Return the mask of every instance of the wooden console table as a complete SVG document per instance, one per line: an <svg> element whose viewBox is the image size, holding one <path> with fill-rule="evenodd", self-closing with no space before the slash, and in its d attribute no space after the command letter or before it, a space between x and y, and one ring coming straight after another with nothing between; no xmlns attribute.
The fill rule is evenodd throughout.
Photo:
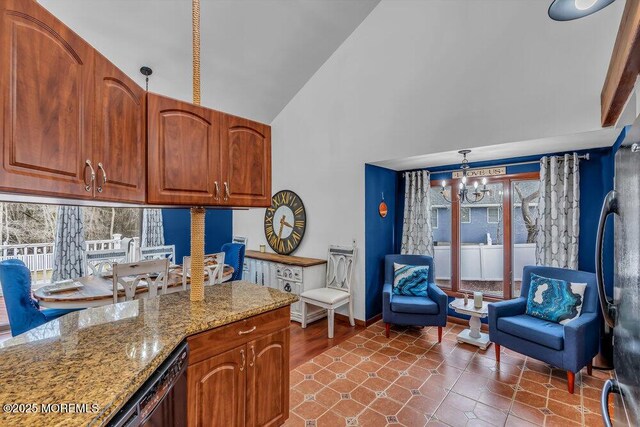
<svg viewBox="0 0 640 427"><path fill-rule="evenodd" d="M247 250L245 254L245 260L243 274L243 279L250 282L273 288L299 296L302 292L312 289L324 287L326 279L326 265L327 261L322 259L283 255L272 253L267 253L251 250ZM326 316L326 311L318 307L308 306L307 315L307 322L312 322ZM302 322L302 311L300 301L291 305L291 319L298 322Z"/></svg>

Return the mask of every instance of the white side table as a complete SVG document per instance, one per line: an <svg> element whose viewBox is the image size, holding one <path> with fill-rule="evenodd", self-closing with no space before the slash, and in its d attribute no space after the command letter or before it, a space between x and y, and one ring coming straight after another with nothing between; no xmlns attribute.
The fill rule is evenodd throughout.
<svg viewBox="0 0 640 427"><path fill-rule="evenodd" d="M491 344L488 334L481 332L481 321L480 319L488 316L488 303L484 301L481 308L475 308L474 303L472 298L469 299L467 305L464 304L464 299L460 298L457 298L448 305L458 313L471 316L469 322L469 329L466 329L457 335L457 341L466 343L477 346L484 350Z"/></svg>

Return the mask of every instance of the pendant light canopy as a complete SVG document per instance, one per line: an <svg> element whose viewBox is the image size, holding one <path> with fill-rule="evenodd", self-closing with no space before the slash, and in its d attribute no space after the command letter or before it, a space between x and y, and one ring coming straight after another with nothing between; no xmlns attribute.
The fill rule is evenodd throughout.
<svg viewBox="0 0 640 427"><path fill-rule="evenodd" d="M611 4L614 0L554 0L550 6L548 12L551 19L558 21L568 21L584 17L594 13L602 9Z"/></svg>

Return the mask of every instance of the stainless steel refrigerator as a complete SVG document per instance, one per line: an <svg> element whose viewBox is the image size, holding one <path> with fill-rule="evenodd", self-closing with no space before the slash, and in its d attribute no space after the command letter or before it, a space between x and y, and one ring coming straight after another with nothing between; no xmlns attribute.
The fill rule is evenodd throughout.
<svg viewBox="0 0 640 427"><path fill-rule="evenodd" d="M607 195L603 205L598 232L597 255L597 272L600 303L605 321L613 330L613 363L615 371L615 378L606 382L602 394L603 421L606 426L629 425L636 426L640 425L640 117L628 132L622 145L615 156L615 167L614 190ZM604 231L606 219L610 214L614 216L614 277L613 300L608 299L604 291L602 268L602 255ZM611 393L614 393L614 409L612 414L613 424L610 419L607 401Z"/></svg>

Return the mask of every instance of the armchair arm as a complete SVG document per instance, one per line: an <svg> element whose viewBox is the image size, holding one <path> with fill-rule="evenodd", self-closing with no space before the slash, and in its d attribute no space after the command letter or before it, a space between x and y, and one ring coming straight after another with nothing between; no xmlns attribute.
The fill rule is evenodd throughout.
<svg viewBox="0 0 640 427"><path fill-rule="evenodd" d="M569 322L564 326L565 349L563 358L564 364L564 368L570 370L575 373L588 364L598 351L599 345L600 325L598 319L597 313L584 313L576 319Z"/></svg>
<svg viewBox="0 0 640 427"><path fill-rule="evenodd" d="M495 316L496 317L506 317L518 315L526 313L526 301L524 297L520 297L515 299L497 302L489 304L488 308L489 310L489 317Z"/></svg>
<svg viewBox="0 0 640 427"><path fill-rule="evenodd" d="M515 299L488 304L488 312L489 310L488 320L490 336L492 340L495 339L491 336L497 333L497 320L501 317L508 317L523 314L526 312L526 300L523 296Z"/></svg>
<svg viewBox="0 0 640 427"><path fill-rule="evenodd" d="M447 312L447 307L448 299L447 294L443 291L434 283L429 283L427 290L429 298L436 302L441 311Z"/></svg>
<svg viewBox="0 0 640 427"><path fill-rule="evenodd" d="M383 286L383 307L386 307L390 305L390 301L392 293L392 285L389 283L385 283Z"/></svg>
<svg viewBox="0 0 640 427"><path fill-rule="evenodd" d="M389 283L384 283L383 288L383 299L382 303L383 319L385 322L389 323L392 317L391 308L392 285Z"/></svg>

